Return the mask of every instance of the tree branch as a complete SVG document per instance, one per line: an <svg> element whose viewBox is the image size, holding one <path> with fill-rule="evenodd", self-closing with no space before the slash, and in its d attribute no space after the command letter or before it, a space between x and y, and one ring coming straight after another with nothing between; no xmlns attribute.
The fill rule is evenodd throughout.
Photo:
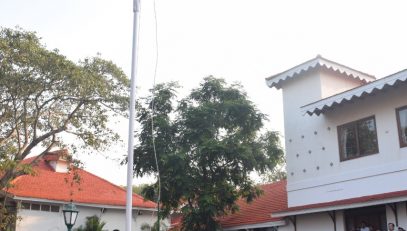
<svg viewBox="0 0 407 231"><path fill-rule="evenodd" d="M27 102L28 101L24 100L23 107L23 112L22 119L24 132L24 136L25 140L24 139L23 148L22 146L23 150L28 144L29 140L29 136L27 124Z"/></svg>
<svg viewBox="0 0 407 231"><path fill-rule="evenodd" d="M64 122L62 126L56 129L52 130L33 140L24 151L21 155L22 158L20 159L24 159L30 152L34 147L44 140L52 136L65 130L66 130L68 124L71 120L73 117L84 103L82 102L80 102L75 108L68 116L67 118Z"/></svg>
<svg viewBox="0 0 407 231"><path fill-rule="evenodd" d="M14 109L13 111L13 115L15 126L17 139L17 143L18 147L17 146L18 152L17 152L18 154L16 155L19 155L21 151L21 141L19 127L17 112L17 108L16 101L13 97L13 105Z"/></svg>
<svg viewBox="0 0 407 231"><path fill-rule="evenodd" d="M0 145L2 145L10 139L14 137L17 133L16 134L16 130L14 126L11 131L4 137L0 138Z"/></svg>
<svg viewBox="0 0 407 231"><path fill-rule="evenodd" d="M52 139L50 145L48 145L48 147L33 159L30 163L31 166L32 164L36 163L36 161L46 153L50 151L52 147L54 147L57 142L56 139L56 135L54 135L56 134L52 135Z"/></svg>

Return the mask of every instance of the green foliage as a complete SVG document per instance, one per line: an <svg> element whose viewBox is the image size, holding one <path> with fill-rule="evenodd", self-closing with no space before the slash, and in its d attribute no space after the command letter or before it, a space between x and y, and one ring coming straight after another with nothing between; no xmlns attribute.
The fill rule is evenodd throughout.
<svg viewBox="0 0 407 231"><path fill-rule="evenodd" d="M241 197L250 202L261 194L249 177L250 173L254 171L263 173L272 169L281 162L283 155L276 132L267 132L260 134L266 116L258 111L255 106L248 98L240 85L227 85L224 80L207 76L198 88L194 89L186 98L177 101L176 94L177 84L171 83L158 85L155 92L154 117L154 128L151 127L152 97L143 98L137 105L137 119L141 126L141 130L137 135L139 142L134 151L134 171L137 176L141 176L157 173L152 143L152 129L154 134L162 184L161 192L162 215L168 215L171 210L183 211L183 229L192 231L209 230L215 230L219 227L216 218L239 209L235 203ZM153 198L157 193L157 184L144 188L146 198Z"/></svg>
<svg viewBox="0 0 407 231"><path fill-rule="evenodd" d="M54 147L64 147L68 144L61 139L61 135L69 135L78 139L70 147L72 152L79 148L92 148L98 150L102 150L112 143L118 140L119 136L106 126L110 116L126 115L128 108L128 97L127 97L129 82L122 70L113 63L98 57L87 58L76 63L69 60L57 50L48 50L41 42L39 37L33 32L25 31L20 28L12 29L0 28L0 174L0 188L4 190L11 187L10 183L15 177L25 174L32 174L31 165L35 162L22 164L21 161L35 149L39 157Z"/></svg>
<svg viewBox="0 0 407 231"><path fill-rule="evenodd" d="M15 206L11 207L9 206L11 205L6 205L7 202L5 200L0 208L0 230L5 231L14 230L14 228L16 224L17 221L21 220L21 217L17 216L16 209L15 211Z"/></svg>
<svg viewBox="0 0 407 231"><path fill-rule="evenodd" d="M143 223L140 228L141 228L141 231L158 231L159 229L161 230L164 231L168 230L168 228L162 221L160 224L160 228L158 226L158 224L156 221L153 226L150 225L146 223Z"/></svg>
<svg viewBox="0 0 407 231"><path fill-rule="evenodd" d="M140 228L141 228L141 231L150 231L151 230L151 226L149 224L145 223L143 223Z"/></svg>
<svg viewBox="0 0 407 231"><path fill-rule="evenodd" d="M75 231L102 231L104 227L106 224L105 222L101 221L99 217L95 215L94 216L86 217L86 220L85 227L80 226L79 228L75 229Z"/></svg>
<svg viewBox="0 0 407 231"><path fill-rule="evenodd" d="M61 138L61 134L70 134L83 142L76 142L74 148L91 148L102 150L120 137L107 126L109 116L125 115L128 107L128 80L122 70L113 63L98 57L87 58L77 63L72 62L56 50L50 51L42 44L36 33L25 31L19 28L15 29L1 28L0 33L0 171L4 173L0 179L0 187L4 188L10 180L21 174L25 174L30 171L30 167L20 163L34 148L42 154L48 151L53 147L66 145Z"/></svg>
<svg viewBox="0 0 407 231"><path fill-rule="evenodd" d="M276 182L287 179L287 174L284 166L277 166L274 169L261 176L263 183Z"/></svg>
<svg viewBox="0 0 407 231"><path fill-rule="evenodd" d="M135 193L139 195L142 195L143 197L143 190L147 187L148 187L149 184L141 184L137 186L133 186L132 190L134 194Z"/></svg>

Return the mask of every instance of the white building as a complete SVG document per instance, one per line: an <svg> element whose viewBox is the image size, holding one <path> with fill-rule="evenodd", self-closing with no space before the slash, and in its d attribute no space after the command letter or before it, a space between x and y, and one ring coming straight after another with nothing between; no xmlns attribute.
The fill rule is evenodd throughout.
<svg viewBox="0 0 407 231"><path fill-rule="evenodd" d="M228 226L228 230L269 230L276 229L286 231L349 231L356 230L364 222L375 230L387 230L387 223L391 222L406 229L407 223L407 70L376 80L373 76L317 56L313 59L266 79L267 85L271 88L282 89L284 109L285 143L287 164L287 184L280 187L286 189L286 205L271 206L275 209L270 213L270 220L275 224L259 226L259 222ZM275 198L279 202L282 198ZM260 213L269 211L264 209Z"/></svg>
<svg viewBox="0 0 407 231"><path fill-rule="evenodd" d="M80 169L73 171L68 171L68 165L66 160L67 150L59 150L61 151L51 152L36 160L34 167L35 175L26 175L16 178L13 182L14 186L7 191L10 197L10 201L17 205L17 215L22 219L17 222L15 229L17 231L63 231L67 230L65 225L62 211L63 205L68 203L72 200L79 211L78 217L74 229L85 224L86 217L97 215L105 223L104 230L108 231L112 231L116 230L121 231L125 231L125 212L126 190L84 170ZM145 201L140 195L133 194L133 230L140 231L143 224L153 225L157 218L154 212L156 208L156 204L150 201ZM27 163L32 162L36 157L23 160Z"/></svg>

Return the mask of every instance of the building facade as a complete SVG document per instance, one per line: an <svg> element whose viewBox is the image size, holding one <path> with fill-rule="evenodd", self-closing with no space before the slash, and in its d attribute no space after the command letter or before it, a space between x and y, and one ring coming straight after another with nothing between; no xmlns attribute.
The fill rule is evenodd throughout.
<svg viewBox="0 0 407 231"><path fill-rule="evenodd" d="M367 74L318 56L295 67L265 79L270 88L282 89L283 98L286 158L287 162L287 181L285 186L287 201L285 206L281 206L270 214L270 218L278 218L286 222L280 225L248 228L242 230L271 230L275 229L287 231L313 231L322 230L348 231L359 230L363 225L373 230L387 230L387 224L391 222L400 227L407 228L407 149L407 70L379 79Z"/></svg>

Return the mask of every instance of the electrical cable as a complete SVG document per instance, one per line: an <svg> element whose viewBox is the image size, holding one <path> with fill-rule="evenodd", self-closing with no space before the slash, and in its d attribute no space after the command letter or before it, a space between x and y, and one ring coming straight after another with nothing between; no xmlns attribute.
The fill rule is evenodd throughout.
<svg viewBox="0 0 407 231"><path fill-rule="evenodd" d="M151 122L152 142L155 161L156 165L157 173L158 186L157 207L157 221L158 231L160 230L160 211L161 189L161 185L160 172L157 155L155 141L154 125L155 103L156 79L157 75L158 63L159 54L158 43L158 24L156 6L156 0L153 0L154 19L155 21L155 37L156 55L153 81L151 111Z"/></svg>

